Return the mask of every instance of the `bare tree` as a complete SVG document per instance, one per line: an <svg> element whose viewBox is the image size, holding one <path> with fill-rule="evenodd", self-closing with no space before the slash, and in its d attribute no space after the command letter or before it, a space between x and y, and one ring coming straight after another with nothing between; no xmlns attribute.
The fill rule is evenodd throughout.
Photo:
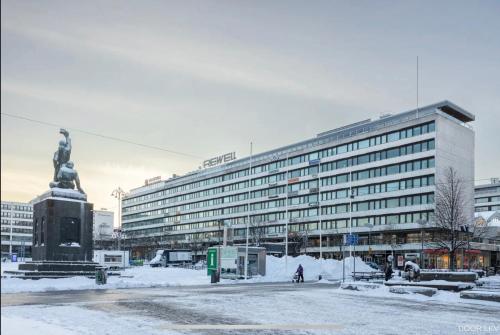
<svg viewBox="0 0 500 335"><path fill-rule="evenodd" d="M291 251L292 255L296 255L300 254L300 249L304 246L305 238L305 233L301 232L290 232L288 235L289 252Z"/></svg>
<svg viewBox="0 0 500 335"><path fill-rule="evenodd" d="M250 230L250 235L252 239L255 246L260 246L260 243L264 240L266 233L266 226L265 221L259 219L255 219L252 223L251 221Z"/></svg>
<svg viewBox="0 0 500 335"><path fill-rule="evenodd" d="M445 172L444 179L438 182L436 186L434 219L437 227L440 231L438 237L434 239L433 244L439 248L447 249L449 257L449 270L455 270L456 266L456 255L458 250L468 247L469 243L469 236L466 234L471 234L477 237L482 233L482 229L474 221L469 215L468 210L473 205L467 202L464 185L464 181L458 176L457 172L453 167L449 167Z"/></svg>

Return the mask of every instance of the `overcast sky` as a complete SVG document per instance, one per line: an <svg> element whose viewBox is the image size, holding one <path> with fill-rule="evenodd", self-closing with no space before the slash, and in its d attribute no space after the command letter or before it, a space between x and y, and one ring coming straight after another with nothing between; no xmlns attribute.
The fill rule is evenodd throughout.
<svg viewBox="0 0 500 335"><path fill-rule="evenodd" d="M249 155L249 141L254 142L254 153L313 137L320 132L381 114L405 111L416 107L416 56L420 57L420 106L448 99L476 115L476 180L500 176L500 19L500 1L119 1L26 1L2 0L1 5L1 111L68 127L73 141L72 157L84 188L96 208L117 209L116 200L109 195L118 185L127 190L142 185L145 178L185 173L197 168L203 159L235 150L238 157ZM52 156L61 137L57 128L1 116L1 200L28 201L47 190L53 174ZM187 153L201 158L187 157L96 137L71 130L75 128Z"/></svg>

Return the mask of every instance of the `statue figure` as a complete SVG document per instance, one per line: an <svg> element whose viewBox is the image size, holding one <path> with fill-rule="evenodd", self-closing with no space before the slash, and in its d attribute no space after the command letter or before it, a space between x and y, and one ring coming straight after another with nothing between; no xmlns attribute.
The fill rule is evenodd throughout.
<svg viewBox="0 0 500 335"><path fill-rule="evenodd" d="M81 193L86 194L81 187L79 177L77 172L74 168L74 165L72 161L68 161L67 163L60 167L57 177L57 182L50 182L50 187L57 187L67 189L74 189L76 183L77 190Z"/></svg>
<svg viewBox="0 0 500 335"><path fill-rule="evenodd" d="M48 185L52 188L58 187L59 188L70 189L74 189L76 184L77 189L80 193L85 194L85 193L81 187L79 177L77 172L74 168L74 163L70 161L71 149L71 140L69 137L69 133L64 129L60 129L60 133L65 136L65 140L60 140L58 151L55 152L53 159L54 169L54 180Z"/></svg>
<svg viewBox="0 0 500 335"><path fill-rule="evenodd" d="M69 132L64 129L60 129L60 133L65 136L65 140L60 140L58 150L54 154L53 160L54 168L54 177L52 181L57 182L58 173L63 164L66 164L70 160L71 150L71 140L69 137Z"/></svg>

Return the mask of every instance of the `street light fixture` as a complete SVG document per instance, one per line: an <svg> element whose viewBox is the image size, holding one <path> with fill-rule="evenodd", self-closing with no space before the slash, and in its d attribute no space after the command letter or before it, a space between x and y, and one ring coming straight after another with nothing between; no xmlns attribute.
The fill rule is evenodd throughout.
<svg viewBox="0 0 500 335"><path fill-rule="evenodd" d="M121 250L121 228L122 230L121 221L121 202L122 198L125 194L125 193L121 187L118 187L118 188L112 191L111 196L112 196L118 199L118 245L118 249Z"/></svg>
<svg viewBox="0 0 500 335"><path fill-rule="evenodd" d="M424 267L423 258L424 240L424 228L427 227L428 222L425 220L420 219L416 221L420 227L421 239L420 259L420 267L422 268Z"/></svg>

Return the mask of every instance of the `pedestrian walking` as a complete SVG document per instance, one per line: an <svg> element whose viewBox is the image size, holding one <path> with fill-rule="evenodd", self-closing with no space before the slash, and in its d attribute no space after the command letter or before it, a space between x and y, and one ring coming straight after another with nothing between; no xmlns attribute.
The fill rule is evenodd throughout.
<svg viewBox="0 0 500 335"><path fill-rule="evenodd" d="M299 264L299 265L296 272L297 276L297 282L304 282L303 268L301 264Z"/></svg>

